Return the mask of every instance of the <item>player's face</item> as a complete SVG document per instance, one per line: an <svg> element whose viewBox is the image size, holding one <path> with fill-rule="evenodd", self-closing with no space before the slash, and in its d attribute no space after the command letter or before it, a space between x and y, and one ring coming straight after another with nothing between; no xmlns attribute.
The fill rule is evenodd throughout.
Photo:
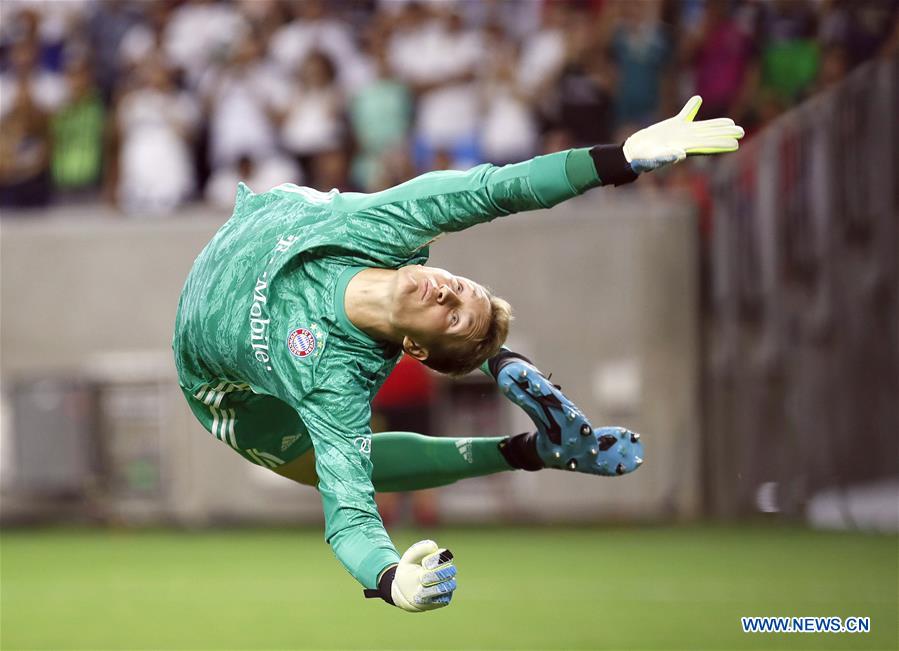
<svg viewBox="0 0 899 651"><path fill-rule="evenodd" d="M489 326L491 311L490 294L483 286L467 278L456 276L445 270L433 267L410 266L400 269L397 281L394 323L404 334L425 348L436 345L463 345L468 341L475 343L483 337Z"/></svg>

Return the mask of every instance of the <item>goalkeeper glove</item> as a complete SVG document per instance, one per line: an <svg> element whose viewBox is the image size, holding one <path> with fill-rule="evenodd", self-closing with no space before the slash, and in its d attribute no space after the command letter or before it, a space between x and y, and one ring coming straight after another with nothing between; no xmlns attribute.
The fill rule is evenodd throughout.
<svg viewBox="0 0 899 651"><path fill-rule="evenodd" d="M443 607L449 604L457 586L455 578L456 572L452 554L449 550L441 549L433 540L424 540L414 544L403 554L398 565L388 568L380 577L378 590L365 590L364 594L367 598L380 597L389 603L409 612L422 612Z"/></svg>
<svg viewBox="0 0 899 651"><path fill-rule="evenodd" d="M701 96L693 96L687 102L678 115L640 130L629 137L622 146L625 158L634 172L639 173L654 170L667 164L682 161L687 155L698 154L715 154L738 150L738 140L743 137L745 131L729 118L720 118L695 122L693 120L702 103Z"/></svg>

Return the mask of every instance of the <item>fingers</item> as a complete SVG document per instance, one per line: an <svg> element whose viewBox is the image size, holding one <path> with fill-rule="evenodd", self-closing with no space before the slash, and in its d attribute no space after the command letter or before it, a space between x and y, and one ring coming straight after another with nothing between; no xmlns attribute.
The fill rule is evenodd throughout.
<svg viewBox="0 0 899 651"><path fill-rule="evenodd" d="M685 150L688 154L706 154L736 151L739 146L738 140L743 137L745 133L742 127L733 124L732 120L725 118L698 122L690 125L690 133Z"/></svg>
<svg viewBox="0 0 899 651"><path fill-rule="evenodd" d="M445 567L432 572L428 572L422 575L421 582L423 586L432 586L446 581L455 577L457 573L457 568L453 565L449 565Z"/></svg>
<svg viewBox="0 0 899 651"><path fill-rule="evenodd" d="M693 123L695 128L691 130L691 139L702 139L712 137L720 137L741 138L745 135L742 128L737 126L704 128L703 123Z"/></svg>
<svg viewBox="0 0 899 651"><path fill-rule="evenodd" d="M431 599L429 603L433 604L437 607L442 607L448 605L452 599L454 593L451 593L444 595Z"/></svg>
<svg viewBox="0 0 899 651"><path fill-rule="evenodd" d="M421 603L427 603L437 598L449 595L455 591L457 585L456 580L452 579L435 585L422 588L416 596L416 602Z"/></svg>
<svg viewBox="0 0 899 651"><path fill-rule="evenodd" d="M689 99L679 113L677 117L683 121L688 122L692 122L702 103L702 97L695 95Z"/></svg>
<svg viewBox="0 0 899 651"><path fill-rule="evenodd" d="M433 569L450 564L454 557L451 551L444 549L438 549L422 559L421 564L425 569Z"/></svg>
<svg viewBox="0 0 899 651"><path fill-rule="evenodd" d="M432 540L422 540L412 545L402 556L401 561L402 562L418 565L422 564L422 560L440 550L437 543Z"/></svg>
<svg viewBox="0 0 899 651"><path fill-rule="evenodd" d="M714 138L705 140L690 147L686 150L688 154L710 154L736 151L739 147L738 141L734 138Z"/></svg>
<svg viewBox="0 0 899 651"><path fill-rule="evenodd" d="M708 128L729 127L734 127L735 125L734 121L731 118L724 117L720 118L717 118L695 122L693 123L697 126L700 126Z"/></svg>
<svg viewBox="0 0 899 651"><path fill-rule="evenodd" d="M421 589L417 592L415 599L416 603L427 609L439 608L448 605L457 586L456 578L457 570L453 562L453 555L449 550L441 549L422 559L422 567L431 570L423 573L420 578Z"/></svg>
<svg viewBox="0 0 899 651"><path fill-rule="evenodd" d="M426 599L423 599L417 602L419 607L423 611L429 611L447 606L451 601L454 593L449 593Z"/></svg>

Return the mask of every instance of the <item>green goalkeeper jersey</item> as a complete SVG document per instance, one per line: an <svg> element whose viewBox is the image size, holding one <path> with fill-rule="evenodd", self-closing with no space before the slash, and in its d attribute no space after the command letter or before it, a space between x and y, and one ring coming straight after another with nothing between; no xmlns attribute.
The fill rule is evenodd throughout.
<svg viewBox="0 0 899 651"><path fill-rule="evenodd" d="M173 343L180 384L191 394L218 381L282 400L297 412L312 440L326 522L325 536L338 558L365 587L375 588L379 572L400 558L383 528L375 505L371 480L370 403L399 358L399 346L373 340L349 321L344 308L344 294L351 277L363 268L398 268L427 261L429 242L442 233L456 231L515 212L549 207L600 183L587 150L569 150L506 166L481 165L466 172L445 171L429 173L393 188L375 194L320 192L288 183L258 195L241 183L233 214L198 256L181 295Z"/></svg>

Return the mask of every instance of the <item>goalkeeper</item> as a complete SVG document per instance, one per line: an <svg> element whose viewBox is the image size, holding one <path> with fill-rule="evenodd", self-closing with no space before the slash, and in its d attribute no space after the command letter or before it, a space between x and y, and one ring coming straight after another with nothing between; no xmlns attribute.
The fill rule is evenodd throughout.
<svg viewBox="0 0 899 651"><path fill-rule="evenodd" d="M517 469L559 468L612 476L634 471L643 460L639 435L620 428L593 429L586 417L525 359L501 347L509 329L510 305L474 281L423 265L435 237L520 211L551 207L596 186L632 182L641 173L694 155L734 151L744 132L727 118L693 122L702 99L694 96L677 116L637 132L622 145L569 150L502 167L485 164L464 172L432 172L377 194L323 193L286 183L259 195L239 185L234 212L196 259L180 298L173 346L180 384L191 409L207 430L248 460L304 484L318 487L326 519L325 537L338 559L371 595L410 612L447 606L457 585L452 554L432 541L420 541L400 556L384 529L373 499L374 491L406 491L445 485L464 478ZM511 437L477 438L457 446L454 439L432 439L411 433L370 434L370 401L403 352L444 374L462 375L480 367L495 378L504 393L534 419L536 431Z"/></svg>

